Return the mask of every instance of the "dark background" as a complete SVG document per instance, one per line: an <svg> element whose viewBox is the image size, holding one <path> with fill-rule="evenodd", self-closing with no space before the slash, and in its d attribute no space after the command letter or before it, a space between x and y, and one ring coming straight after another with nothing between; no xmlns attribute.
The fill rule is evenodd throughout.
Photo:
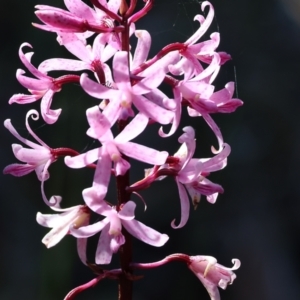
<svg viewBox="0 0 300 300"><path fill-rule="evenodd" d="M163 248L155 248L134 240L134 261L147 262L158 260L171 253L180 252L192 255L212 255L223 265L230 267L232 258L239 258L242 263L233 286L229 286L225 292L221 291L222 300L269 300L298 299L300 293L299 272L300 187L299 183L300 165L299 153L300 145L299 97L300 91L300 4L295 0L284 1L274 0L253 1L247 0L212 0L217 15L209 32L219 31L221 35L221 46L217 49L231 53L233 60L225 65L216 83L218 88L222 88L226 82L236 80L238 96L245 104L233 114L213 116L221 128L225 140L233 147L228 167L210 178L223 185L225 192L214 205L208 204L204 196L196 212L192 211L188 224L180 230L172 230L169 224L174 217L179 218L179 202L176 185L171 179L156 183L150 190L142 193L148 205L146 213L138 199L137 219L171 236L169 241ZM1 175L0 227L1 233L0 262L0 299L63 299L69 290L92 279L93 273L81 264L76 254L75 239L69 236L48 251L40 241L49 230L36 224L36 212L51 213L40 197L40 185L34 173L21 178ZM35 65L48 58L57 57L66 57L67 51L56 43L54 33L43 32L31 26L31 22L38 22L34 14L34 4L46 4L64 8L62 0L26 1L1 1L0 35L1 40L0 57L1 104L0 120L10 119L21 135L28 137L24 123L26 112L32 108L39 109L39 103L23 106L15 104L9 107L8 100L14 93L27 93L18 83L15 76L16 68L24 68L18 57L18 49L21 43L30 42L35 53L33 60ZM58 122L51 126L45 126L43 122L30 124L50 147L71 146L82 152L95 146L85 134L87 127L85 109L94 105L98 102L86 96L77 85L67 87L54 97L53 108L63 107L63 112ZM167 43L186 40L198 27L198 23L193 21L194 15L202 12L197 1L157 0L152 11L136 27L148 30L152 36L152 55ZM134 299L148 300L153 299L210 299L198 279L183 264L175 263L160 268L136 273L145 275L144 279L134 283ZM60 160L50 168L50 179L45 185L47 195L59 194L63 196L63 208L82 203L81 190L91 185L92 170L68 170ZM197 130L197 157L209 156L210 144L216 144L215 137L200 118L192 119L184 118L180 127L191 125ZM95 288L80 295L77 299L117 299L117 282L105 280ZM169 153L177 152L178 144L176 140L181 133L181 129L169 140L154 139L157 128L153 128L137 141L162 149L166 141ZM19 143L4 127L0 130L1 140L1 168L16 161L12 153L10 144ZM142 177L145 166L135 165L132 181ZM113 262L114 268L118 265L116 256ZM112 199L115 193L111 192L107 197Z"/></svg>

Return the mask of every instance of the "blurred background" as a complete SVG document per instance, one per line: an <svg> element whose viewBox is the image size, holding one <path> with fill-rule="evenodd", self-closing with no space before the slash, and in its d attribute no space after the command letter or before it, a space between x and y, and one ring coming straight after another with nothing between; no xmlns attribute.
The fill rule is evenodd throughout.
<svg viewBox="0 0 300 300"><path fill-rule="evenodd" d="M156 184L142 194L148 205L147 212L143 213L143 204L137 199L137 219L161 232L167 233L171 238L163 248L155 248L134 240L134 260L140 262L156 261L174 252L180 252L192 255L210 255L216 257L219 263L231 268L231 258L239 258L243 265L236 271L237 279L225 292L221 291L221 300L269 300L298 299L300 292L300 183L300 117L300 5L298 0L265 0L261 1L239 0L212 0L216 16L206 38L215 30L221 33L221 46L217 49L230 53L233 59L224 66L216 82L217 88L221 89L228 81L236 81L237 95L245 104L233 114L213 116L223 132L225 141L233 147L228 166L221 172L213 174L210 178L224 187L225 191L213 206L203 197L197 211L191 211L189 222L181 230L172 230L169 223L180 214L179 199L174 181L170 178ZM33 173L21 178L1 175L0 227L1 233L0 262L0 299L13 300L18 298L51 300L62 299L71 289L92 279L93 273L81 264L76 253L75 239L69 236L56 246L48 250L40 241L49 230L38 225L35 220L37 212L52 213L44 204L40 195L40 184ZM64 8L63 0L28 0L24 1L2 1L0 5L1 16L0 23L1 52L0 61L1 103L0 120L11 119L13 124L22 136L29 137L24 124L26 112L32 108L39 109L39 103L23 106L15 104L11 106L7 102L13 94L27 92L18 83L15 77L16 68L24 68L18 57L19 46L24 42L32 43L34 53L33 62L36 66L43 60L55 57L67 57L67 51L56 43L55 34L44 32L32 27L31 22L39 22L34 14L34 6L39 3ZM97 146L85 134L88 127L84 110L96 104L97 100L86 96L77 85L70 85L54 96L53 108L63 108L63 112L57 124L47 126L41 121L30 124L37 134L52 148L63 146L72 147L82 152ZM184 42L198 27L198 22L193 22L194 15L201 13L199 1L183 0L156 0L152 12L135 25L140 29L146 29L152 34L152 56L167 44L176 41ZM144 279L134 282L134 300L165 299L184 300L209 299L208 294L199 281L183 264L173 263L160 268L136 273L144 275ZM63 208L82 203L81 190L91 185L93 174L91 170L68 170L60 160L50 167L50 180L45 183L46 194L50 196L54 194L63 196ZM215 137L201 118L188 119L185 114L180 127L191 125L197 130L197 157L207 157L211 155L209 146L216 145ZM77 299L117 299L117 281L103 280L95 288L81 294ZM1 142L1 169L16 161L10 145L18 142L3 126L0 130ZM166 147L160 139L155 139L158 127L153 126L148 133L136 140L142 143L162 150ZM179 145L177 139L183 131L179 130L173 137L165 141L170 154L176 152ZM131 179L136 181L143 176L144 165L136 164ZM94 258L95 237L89 245L90 261ZM112 183L108 199L115 198L114 183ZM112 267L118 267L118 259L114 257Z"/></svg>

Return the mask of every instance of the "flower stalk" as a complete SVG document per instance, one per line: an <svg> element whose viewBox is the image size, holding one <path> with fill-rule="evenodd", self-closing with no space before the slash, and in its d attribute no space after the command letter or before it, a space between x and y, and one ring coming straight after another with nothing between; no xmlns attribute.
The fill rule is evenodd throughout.
<svg viewBox="0 0 300 300"><path fill-rule="evenodd" d="M217 263L215 257L174 253L157 262L139 263L134 262L132 244L133 237L153 247L163 247L170 237L137 220L144 216L135 216L136 203L132 199L133 193L142 199L146 209L149 200L142 197L143 190L151 188L153 183L163 184L165 178L171 177L180 203L180 218L171 222L170 229L178 230L186 225L190 216L199 205L202 196L213 205L224 190L221 184L210 181L210 174L224 169L232 148L225 142L221 131L211 115L218 113L231 113L244 103L240 99L234 98L234 82L228 82L223 89L217 90L214 81L221 67L231 57L227 53L216 51L220 41L219 33L215 32L205 41L200 40L208 29L214 17L214 8L207 0L201 3L202 14L197 14L194 19L200 26L184 43L174 42L164 47L153 57L148 58L152 40L150 33L143 29L136 29L136 22L149 13L153 5L154 0L144 0L144 7L136 12L138 0L91 0L91 6L80 0L65 0L66 9L37 4L36 15L43 24L33 24L37 28L56 34L58 43L69 51L75 58L48 58L37 67L30 61L34 52L23 52L24 47L32 49L30 43L23 43L19 50L20 60L31 75L25 75L25 70L19 69L16 76L20 84L28 90L29 94L15 94L9 100L9 104L27 104L40 101L40 112L32 109L26 114L25 125L30 135L36 142L22 137L13 126L10 119L5 120L4 125L24 145L12 144L13 155L21 162L8 165L3 173L20 177L34 171L41 183L41 197L54 214L37 213L36 219L39 224L51 229L41 241L49 248L62 241L66 235L70 235L77 240L77 253L83 265L91 269L96 277L70 291L64 300L74 299L76 295L94 286L104 279L118 280L118 300L131 300L133 293L133 281L144 277L133 273L136 269L143 270L156 268L175 261L184 262L206 288L212 300L220 300L218 288L224 289L237 278L233 271L239 268L241 262L235 258L233 268L227 268ZM40 118L49 126L57 122L63 110L50 108L65 84L77 83L85 93L94 99L95 104L85 110L88 126L86 133L96 147L82 152L67 146L51 148L35 134L29 123ZM61 207L62 197L58 195L47 197L44 188L45 181L49 179L51 165L62 157L66 166L71 169L90 168L93 173L91 185L82 191L81 202L67 208ZM187 109L188 115L195 118L203 118L216 137L218 148L211 146L211 156L203 158L195 157L197 143L195 129L188 125L180 129L183 109ZM171 154L131 140L147 133L149 126L156 123L160 126L156 136L163 146L171 135L178 134L179 149ZM131 164L134 160L151 165L144 171L144 177L133 183L130 176ZM87 256L88 239L99 232L99 237L93 262ZM116 181L116 199L108 199L109 182L113 176ZM119 255L119 269L103 269L110 264L114 255ZM50 77L52 71L61 71L66 73L58 78ZM162 82L170 87L171 93L167 95L161 89ZM135 48L130 43L135 35L137 41ZM97 215L96 222L92 222L91 215Z"/></svg>

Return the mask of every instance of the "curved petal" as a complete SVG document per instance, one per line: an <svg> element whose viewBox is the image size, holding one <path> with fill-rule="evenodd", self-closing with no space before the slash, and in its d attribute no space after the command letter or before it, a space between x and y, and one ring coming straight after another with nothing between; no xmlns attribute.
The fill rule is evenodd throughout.
<svg viewBox="0 0 300 300"><path fill-rule="evenodd" d="M176 181L178 188L180 198L181 210L181 217L180 222L176 227L175 222L175 220L173 220L171 224L172 228L176 229L181 228L186 224L189 217L189 213L190 207L189 199L186 191L183 185L176 179Z"/></svg>
<svg viewBox="0 0 300 300"><path fill-rule="evenodd" d="M135 50L131 68L134 69L138 67L143 63L145 62L148 56L151 44L151 35L145 30L136 30L135 33L136 37L138 38L137 45Z"/></svg>
<svg viewBox="0 0 300 300"><path fill-rule="evenodd" d="M61 109L51 110L50 107L52 102L53 94L54 96L54 91L52 90L48 90L43 97L41 101L41 114L45 122L49 124L52 124L56 122L62 110Z"/></svg>
<svg viewBox="0 0 300 300"><path fill-rule="evenodd" d="M129 220L131 221L123 220L122 219L122 223L125 229L132 235L143 242L153 246L158 247L162 246L167 242L169 238L166 234L162 234L155 230L135 220Z"/></svg>
<svg viewBox="0 0 300 300"><path fill-rule="evenodd" d="M40 81L45 81L49 82L51 81L50 77L49 77L40 71L32 65L30 61L33 54L33 52L25 54L23 53L22 48L26 46L27 46L31 48L33 47L28 43L24 43L20 46L19 51L19 56L22 62L30 72L31 73L36 77L40 79L42 80Z"/></svg>
<svg viewBox="0 0 300 300"><path fill-rule="evenodd" d="M30 90L39 91L41 91L41 95L42 95L49 89L52 84L52 83L47 81L43 81L39 79L32 78L25 76L22 75L26 73L21 69L18 69L16 73L16 77L20 84L24 86L26 88Z"/></svg>
<svg viewBox="0 0 300 300"><path fill-rule="evenodd" d="M209 27L214 17L214 9L212 5L207 1L205 1L201 4L201 8L203 12L206 6L209 6L209 11L207 16L203 23L202 19L203 21L203 16L199 15L196 15L194 19L194 20L198 20L200 23L201 24L199 29L184 43L187 45L191 45L196 43L203 35L207 30Z"/></svg>
<svg viewBox="0 0 300 300"><path fill-rule="evenodd" d="M75 168L75 169L84 167L91 164L97 160L101 154L101 148L97 148L84 153L73 157L67 156L66 156L64 160L66 165L71 168Z"/></svg>

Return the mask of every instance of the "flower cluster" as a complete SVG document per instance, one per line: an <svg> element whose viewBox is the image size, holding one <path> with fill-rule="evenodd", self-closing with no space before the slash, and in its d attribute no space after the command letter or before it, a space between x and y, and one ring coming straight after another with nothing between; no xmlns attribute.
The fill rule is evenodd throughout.
<svg viewBox="0 0 300 300"><path fill-rule="evenodd" d="M183 43L168 44L152 58L148 58L151 45L151 35L145 30L137 30L135 23L151 9L154 0L144 0L144 7L136 12L137 0L91 0L93 8L80 0L64 0L67 10L44 5L37 5L36 16L45 24L33 24L37 28L56 33L58 42L74 55L76 59L51 58L44 61L36 68L31 62L32 53L24 50L32 47L28 42L20 45L19 54L21 61L31 76L25 75L26 71L19 69L16 76L21 85L28 89L30 95L16 94L10 98L9 103L26 104L41 101L40 113L32 109L26 115L26 128L37 143L21 137L8 119L4 123L6 128L29 148L16 144L12 146L15 156L23 164L11 164L4 169L4 173L22 177L34 170L40 182L43 201L57 214L48 215L37 213L37 223L53 229L41 241L48 247L54 246L68 234L76 238L79 256L83 263L89 265L86 256L86 248L89 237L101 231L94 259L97 265L110 264L113 255L121 249L121 261L130 241L125 240L128 234L152 246L161 247L168 241L169 237L136 220L134 213L136 205L131 198L131 194L150 187L153 182L170 176L174 178L178 189L181 207L181 219L172 221L171 226L177 229L182 227L188 222L190 210L190 198L194 208L198 206L201 195L205 195L208 202L215 203L219 193L223 193L222 186L207 179L210 173L223 169L227 164L230 147L224 140L221 132L211 115L215 113L230 113L243 104L241 100L234 97L234 82L228 82L222 90L215 90L214 81L222 65L231 57L227 54L216 50L220 41L219 32L212 33L209 40L200 41L214 18L214 8L207 0L201 4L202 12L207 11L206 17L200 14L195 16L195 21L199 22L199 29ZM87 135L100 145L81 154L74 149L63 147L52 149L35 134L29 124L29 119L37 120L40 114L46 124L53 125L64 111L51 109L52 102L65 85L74 82L80 85L85 92L95 99L95 105L85 110L88 124ZM184 106L191 117L202 117L211 129L218 142L218 149L212 148L212 156L208 158L195 158L196 142L194 128L186 126L178 140L181 146L174 155L131 141L145 132L153 122L161 125L156 137L163 141L178 131ZM65 165L70 168L90 168L94 170L93 183L82 192L83 203L64 209L60 208L61 196L52 196L49 200L44 191L44 183L49 177L49 166L61 157L64 158ZM219 299L217 286L224 288L235 279L235 275L230 269L226 271L211 258L197 256L183 259L208 290L212 300ZM131 159L150 164L150 168L145 171L145 177L131 184L129 176ZM132 273L133 263L127 262L121 266L121 270L113 270L98 278L122 276L122 272ZM114 201L107 198L108 187L112 176L116 177L119 198ZM172 94L167 95L159 89L162 83L171 86ZM55 78L47 74L56 70L67 71L65 75ZM132 54L129 39L133 34L137 39L137 44ZM91 212L104 218L95 223L90 223ZM114 137L112 129L117 126L118 132ZM163 125L169 125L169 132L165 132ZM75 293L69 293L66 299L71 299ZM233 269L238 269L238 262Z"/></svg>

